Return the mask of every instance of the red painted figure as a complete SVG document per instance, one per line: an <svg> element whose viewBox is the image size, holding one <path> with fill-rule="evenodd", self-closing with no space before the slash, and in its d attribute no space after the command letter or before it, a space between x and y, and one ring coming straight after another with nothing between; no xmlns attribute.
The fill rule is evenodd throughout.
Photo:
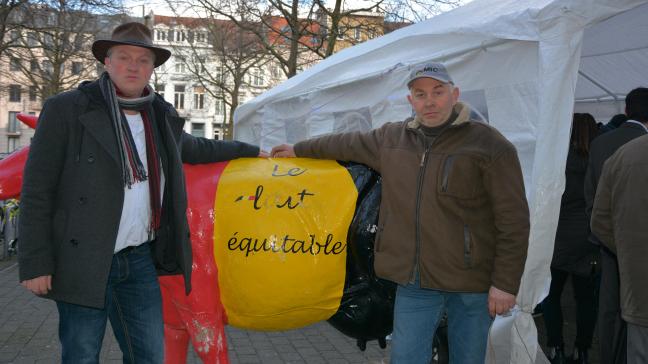
<svg viewBox="0 0 648 364"><path fill-rule="evenodd" d="M188 206L187 214L192 234L191 238L193 259L192 274L192 286L199 289L193 289L190 295L186 295L182 276L160 276L163 304L163 313L165 328L165 363L185 363L190 339L199 357L206 363L228 363L226 341L224 332L225 318L218 287L217 269L213 256L213 219L214 201L218 180L227 162L212 164L184 166L187 184L192 186L188 191ZM0 161L0 200L19 197L22 183L22 174L30 147L24 147ZM18 119L32 128L36 127L37 116L19 114Z"/></svg>

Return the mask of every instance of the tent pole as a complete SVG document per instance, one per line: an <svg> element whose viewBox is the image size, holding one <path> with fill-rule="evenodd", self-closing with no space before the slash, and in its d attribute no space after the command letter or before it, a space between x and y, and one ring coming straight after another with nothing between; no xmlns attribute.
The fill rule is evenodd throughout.
<svg viewBox="0 0 648 364"><path fill-rule="evenodd" d="M619 110L619 113L623 113L622 106L621 106L619 97L601 83L597 81L592 77L581 70L579 68L578 74L579 74L596 86L602 90L607 94L612 97Z"/></svg>

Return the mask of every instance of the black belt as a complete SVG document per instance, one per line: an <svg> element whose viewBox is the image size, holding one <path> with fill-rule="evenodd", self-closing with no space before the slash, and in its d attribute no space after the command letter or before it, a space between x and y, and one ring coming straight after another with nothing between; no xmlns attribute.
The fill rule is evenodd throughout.
<svg viewBox="0 0 648 364"><path fill-rule="evenodd" d="M150 241L149 241L136 246L128 246L118 251L115 255L127 255L140 249L147 248L145 249L150 249Z"/></svg>

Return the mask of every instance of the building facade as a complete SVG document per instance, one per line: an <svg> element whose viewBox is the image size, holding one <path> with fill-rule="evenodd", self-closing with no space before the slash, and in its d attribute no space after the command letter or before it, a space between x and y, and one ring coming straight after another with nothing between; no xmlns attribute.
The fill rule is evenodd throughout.
<svg viewBox="0 0 648 364"><path fill-rule="evenodd" d="M222 20L161 16L150 13L155 44L168 49L172 52L171 58L156 70L153 81L154 89L178 110L180 116L186 118L185 131L196 136L219 139L231 138L233 103L233 95L237 95L235 103L239 105L286 79L280 68L270 57L266 57L253 50L248 53L249 43L255 42L252 38L238 33L230 21Z"/></svg>
<svg viewBox="0 0 648 364"><path fill-rule="evenodd" d="M229 20L160 16L152 12L144 18L131 18L123 15L107 16L97 15L81 27L64 29L64 25L52 24L49 29L58 29L57 39L50 39L45 35L53 32L40 31L35 27L19 27L3 35L6 42L14 42L15 47L0 54L0 157L29 144L34 131L18 121L18 113L38 115L46 97L77 86L81 81L96 79L103 70L102 65L93 59L90 50L94 39L109 38L111 29L125 21L141 21L151 28L155 44L171 50L172 56L166 63L155 70L151 82L155 90L177 109L181 117L186 118L185 131L196 136L219 139L230 139L232 135L232 112L238 106L287 79L282 65L264 49L255 36L240 30ZM340 20L340 35L336 41L336 51L383 34L385 27L383 15L369 12L346 16ZM299 40L305 47L298 61L300 71L318 62L321 56L307 49L324 43L331 20L321 14L314 20L307 20L311 36ZM273 17L264 31L268 38L275 39L278 52L287 47L287 42L282 42L282 37L287 39L281 17ZM57 40L63 51L70 53L70 48L76 52L63 58L53 56L52 51ZM53 63L52 59L59 59L58 63Z"/></svg>

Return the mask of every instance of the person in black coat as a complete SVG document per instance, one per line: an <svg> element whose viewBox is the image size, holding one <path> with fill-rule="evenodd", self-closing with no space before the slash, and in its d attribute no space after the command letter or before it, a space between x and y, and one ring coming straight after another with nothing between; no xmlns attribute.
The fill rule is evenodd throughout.
<svg viewBox="0 0 648 364"><path fill-rule="evenodd" d="M598 314L599 349L601 363L622 364L626 363L626 323L621 319L618 265L615 255L608 249L592 234L589 239L600 247L600 265L601 275L599 291ZM584 189L587 213L590 217L598 183L605 161L617 151L621 146L634 139L644 135L648 132L646 125L638 121L638 116L648 102L648 88L641 87L631 90L626 97L625 115L629 118L617 128L601 135L592 142Z"/></svg>
<svg viewBox="0 0 648 364"><path fill-rule="evenodd" d="M141 23L125 23L114 29L111 40L95 40L92 49L95 57L106 69L99 79L48 99L43 106L25 167L21 201L19 272L21 284L37 295L56 300L59 316L59 338L61 342L63 363L97 363L108 318L122 351L124 363L162 363L164 350L161 294L157 274L182 274L189 293L192 264L183 163L207 163L237 158L264 155L256 146L234 141L218 141L194 137L182 131L184 122L172 106L153 91L149 84L153 69L169 59L170 51L153 45L150 30Z"/></svg>
<svg viewBox="0 0 648 364"><path fill-rule="evenodd" d="M604 125L600 125L599 130L600 134L608 132L616 129L621 125L628 120L627 116L624 114L616 114L610 119L608 123Z"/></svg>
<svg viewBox="0 0 648 364"><path fill-rule="evenodd" d="M597 280L595 270L597 259L598 247L589 242L589 220L585 210L585 201L583 189L588 160L590 143L598 133L595 120L590 114L576 113L573 117L572 130L565 171L566 179L565 190L563 194L551 268L552 279L549 294L542 305L547 334L547 344L550 349L549 357L552 363L560 364L564 362L564 344L562 332L563 322L561 302L561 295L567 278L571 277L576 302L577 320L577 332L572 359L578 363L588 363L588 351L591 346L596 317Z"/></svg>

